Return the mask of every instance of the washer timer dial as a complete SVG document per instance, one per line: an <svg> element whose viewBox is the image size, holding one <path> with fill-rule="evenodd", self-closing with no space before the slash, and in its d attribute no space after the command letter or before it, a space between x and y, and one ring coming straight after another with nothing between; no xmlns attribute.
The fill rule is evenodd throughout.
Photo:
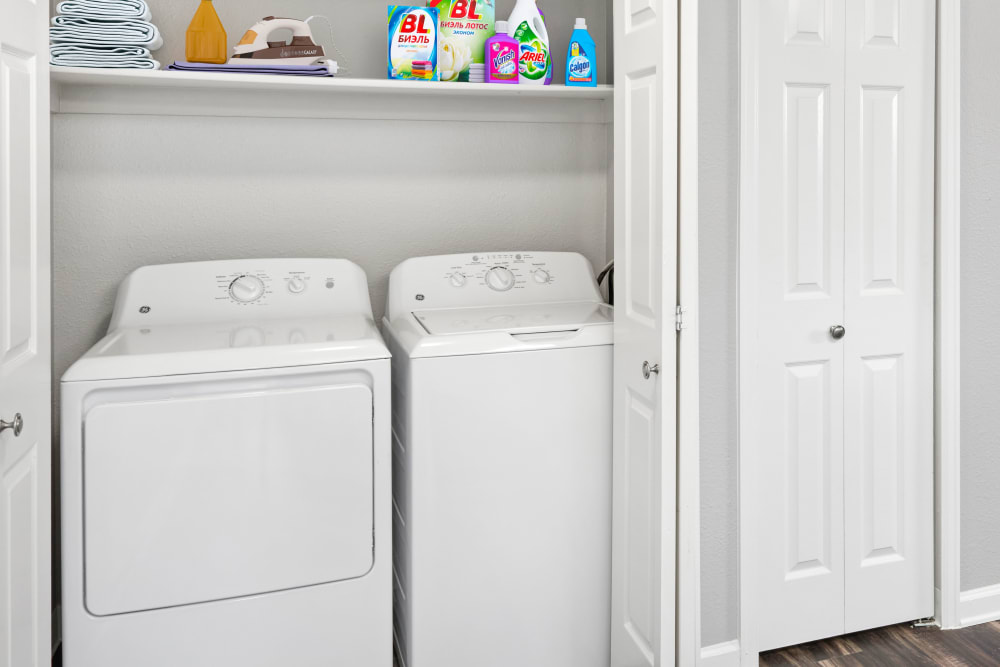
<svg viewBox="0 0 1000 667"><path fill-rule="evenodd" d="M244 274L238 277L232 281L229 287L229 294L237 302L246 304L253 303L262 298L265 292L265 286L262 280L256 276Z"/></svg>
<svg viewBox="0 0 1000 667"><path fill-rule="evenodd" d="M488 287L493 290L499 292L508 291L514 287L515 281L515 277L513 273L505 267L495 267L488 270L485 276L485 281Z"/></svg>

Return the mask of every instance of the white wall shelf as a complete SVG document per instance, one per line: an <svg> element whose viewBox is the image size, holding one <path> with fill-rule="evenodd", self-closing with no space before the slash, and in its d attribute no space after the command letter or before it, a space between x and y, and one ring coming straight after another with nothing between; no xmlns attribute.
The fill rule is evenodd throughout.
<svg viewBox="0 0 1000 667"><path fill-rule="evenodd" d="M51 67L53 113L300 118L350 118L453 121L493 121L551 123L607 123L611 122L613 87L579 88L558 85L540 86L397 81L372 79L316 78L264 75Z"/></svg>

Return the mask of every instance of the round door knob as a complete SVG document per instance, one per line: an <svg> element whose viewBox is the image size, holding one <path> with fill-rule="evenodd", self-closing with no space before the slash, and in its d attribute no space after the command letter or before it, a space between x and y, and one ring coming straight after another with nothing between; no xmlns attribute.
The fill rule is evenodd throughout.
<svg viewBox="0 0 1000 667"><path fill-rule="evenodd" d="M839 325L835 325L830 327L830 334L834 340L839 340L843 338L846 334L846 330L843 326Z"/></svg>
<svg viewBox="0 0 1000 667"><path fill-rule="evenodd" d="M642 371L644 379L650 379L651 375L655 374L659 374L660 370L659 365L652 365L647 361L643 361Z"/></svg>
<svg viewBox="0 0 1000 667"><path fill-rule="evenodd" d="M17 437L21 434L23 427L23 419L21 413L16 413L12 421L8 422L0 419L0 433L11 428L15 437Z"/></svg>

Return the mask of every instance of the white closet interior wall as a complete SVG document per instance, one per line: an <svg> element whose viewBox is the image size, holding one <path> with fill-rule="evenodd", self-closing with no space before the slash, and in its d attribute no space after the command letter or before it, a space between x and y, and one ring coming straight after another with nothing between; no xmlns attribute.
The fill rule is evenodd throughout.
<svg viewBox="0 0 1000 667"><path fill-rule="evenodd" d="M376 317L380 317L389 270L408 256L509 247L580 251L599 268L611 252L608 242L608 174L610 125L476 122L322 120L57 114L53 119L54 379L104 333L118 283L132 270L145 264L225 258L316 255L351 258L369 273ZM280 13L289 16L330 15L340 50L350 55L353 75L384 79L385 3L359 2L334 3L300 0L281 3ZM606 0L587 0L583 3L548 1L546 8L558 52L568 41L573 17L585 14L597 39L607 31L610 5ZM154 21L164 34L165 45L156 55L165 64L183 56L183 34L197 4L150 0ZM233 44L256 19L279 11L272 2L215 2ZM427 156L424 168L415 171L410 166L414 152ZM497 2L499 17L509 13L514 1ZM318 42L327 41L322 22L313 24ZM610 63L600 62L602 83Z"/></svg>

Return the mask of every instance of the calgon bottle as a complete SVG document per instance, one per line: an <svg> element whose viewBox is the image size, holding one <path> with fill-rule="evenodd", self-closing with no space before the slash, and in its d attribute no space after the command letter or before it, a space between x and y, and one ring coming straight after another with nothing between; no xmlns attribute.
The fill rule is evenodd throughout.
<svg viewBox="0 0 1000 667"><path fill-rule="evenodd" d="M517 0L508 22L509 35L519 42L519 83L543 85L551 81L551 70L552 62L549 36L546 29L543 17L536 4L536 0Z"/></svg>
<svg viewBox="0 0 1000 667"><path fill-rule="evenodd" d="M566 62L566 86L597 86L596 57L596 44L589 34L586 27L586 22L584 18L577 18L574 31L571 37Z"/></svg>

